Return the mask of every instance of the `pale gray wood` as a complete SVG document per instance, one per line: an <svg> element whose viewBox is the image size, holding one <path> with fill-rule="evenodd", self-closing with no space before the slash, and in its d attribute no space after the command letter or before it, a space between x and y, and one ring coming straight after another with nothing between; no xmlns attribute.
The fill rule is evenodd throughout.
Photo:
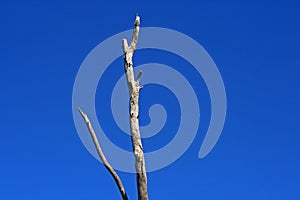
<svg viewBox="0 0 300 200"><path fill-rule="evenodd" d="M142 72L140 71L138 75L136 80L134 79L134 75L132 58L137 45L140 26L140 18L137 14L134 25L134 29L132 39L130 46L129 47L126 39L122 40L124 56L124 68L126 75L127 83L129 92L130 100L130 127L132 144L133 148L133 152L135 157L135 163L137 180L138 198L140 200L148 200L147 184L147 180L145 164L144 155L140 134L139 123L139 107L138 103L139 99L139 92L142 87L139 83Z"/></svg>
<svg viewBox="0 0 300 200"><path fill-rule="evenodd" d="M116 183L121 194L123 200L128 200L128 198L124 187L119 177L115 171L111 166L104 155L100 145L93 128L91 123L87 115L79 108L78 109L85 122L93 140L95 146L98 154L104 165L114 179L115 183Z"/></svg>
<svg viewBox="0 0 300 200"><path fill-rule="evenodd" d="M147 181L147 177L146 172L144 154L140 134L138 116L139 118L139 108L138 104L139 98L139 94L141 87L143 86L139 85L142 72L140 71L135 81L134 75L132 58L137 45L140 26L140 18L137 14L134 25L134 30L130 46L128 46L127 40L123 38L122 43L124 55L124 66L130 98L130 126L131 136L133 151L135 158L136 175L137 179L138 199L141 200L148 200ZM123 200L128 200L127 194L121 181L119 177L115 171L108 162L102 150L93 128L91 123L87 115L78 107L80 113L84 120L90 133L92 138L98 154L104 165L114 179L122 196Z"/></svg>

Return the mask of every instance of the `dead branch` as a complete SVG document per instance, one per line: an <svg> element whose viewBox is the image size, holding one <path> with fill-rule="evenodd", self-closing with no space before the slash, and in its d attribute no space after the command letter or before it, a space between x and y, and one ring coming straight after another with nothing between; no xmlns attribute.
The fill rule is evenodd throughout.
<svg viewBox="0 0 300 200"><path fill-rule="evenodd" d="M140 71L137 78L135 81L134 76L133 65L132 58L137 45L140 26L140 18L137 14L134 25L134 29L132 39L130 46L129 47L126 39L122 40L124 56L124 69L126 74L127 82L130 98L130 127L133 150L135 158L135 163L137 180L138 198L140 200L148 200L147 184L147 180L145 164L144 155L140 134L138 117L139 115L139 108L138 104L139 98L139 93L142 86L139 85L140 79L142 73Z"/></svg>
<svg viewBox="0 0 300 200"><path fill-rule="evenodd" d="M86 124L92 138L95 146L97 150L99 156L103 163L105 167L109 172L112 176L114 180L117 185L120 192L122 196L123 200L128 200L127 194L119 177L117 174L108 162L106 158L103 153L97 138L91 123L87 115L79 108L78 109Z"/></svg>

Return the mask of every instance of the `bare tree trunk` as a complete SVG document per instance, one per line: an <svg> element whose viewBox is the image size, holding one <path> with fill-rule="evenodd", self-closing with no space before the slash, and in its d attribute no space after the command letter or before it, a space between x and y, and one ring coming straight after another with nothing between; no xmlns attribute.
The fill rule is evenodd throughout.
<svg viewBox="0 0 300 200"><path fill-rule="evenodd" d="M138 41L139 28L140 24L140 18L137 14L134 25L134 30L130 47L126 39L123 39L122 44L123 44L124 60L124 67L126 75L128 87L130 98L130 127L133 150L135 158L135 163L137 180L138 198L140 200L148 200L147 184L147 180L145 164L143 148L142 146L139 127L139 108L138 104L139 98L139 91L143 87L139 85L140 79L142 72L140 71L135 81L134 75L132 58Z"/></svg>
<svg viewBox="0 0 300 200"><path fill-rule="evenodd" d="M140 136L139 123L138 116L139 118L139 109L138 105L139 95L139 91L143 87L139 85L140 79L142 72L140 71L135 81L134 77L133 66L132 58L137 45L140 22L140 18L137 14L135 21L134 26L134 31L131 43L129 47L126 39L122 40L124 55L124 67L126 75L130 98L130 122L131 138L132 142L133 150L135 157L136 172L138 193L138 200L148 200L147 183L146 170L145 165L144 154L143 150ZM87 115L79 108L79 111L85 122L93 140L95 146L97 150L98 154L104 165L114 179L122 196L123 200L128 200L127 194L119 177L111 166L106 159L103 153L93 128L91 123Z"/></svg>

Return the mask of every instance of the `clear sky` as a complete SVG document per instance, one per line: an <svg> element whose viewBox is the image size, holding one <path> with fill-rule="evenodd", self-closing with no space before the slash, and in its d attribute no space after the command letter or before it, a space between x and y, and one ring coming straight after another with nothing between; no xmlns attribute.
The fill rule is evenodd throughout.
<svg viewBox="0 0 300 200"><path fill-rule="evenodd" d="M81 200L98 199L121 199L112 179L103 166L84 147L76 131L72 114L72 93L74 81L81 64L90 51L107 38L122 31L131 29L136 13L140 14L142 27L152 26L163 27L179 31L191 37L203 46L217 65L225 84L227 99L227 116L222 134L217 144L207 157L199 160L198 153L209 123L210 113L209 95L202 79L195 87L201 103L201 118L200 127L194 142L182 157L168 167L148 174L149 195L150 199L300 199L300 138L299 117L300 107L299 81L300 71L300 2L295 0L265 1L211 1L205 0L167 1L149 0L137 1L122 0L96 1L16 1L0 2L0 89L1 93L0 160L0 199L26 199L30 200L65 199ZM154 85L144 89L141 95L141 124L149 123L146 109L149 105L160 102L173 113L168 119L166 130L144 141L145 151L152 151L165 145L174 137L173 133L178 121L176 102L170 92L162 92L160 98L155 99L152 92L158 86ZM135 64L158 62L174 66L185 63L174 55L163 52L142 50L135 53ZM100 122L108 129L115 133L107 136L122 148L130 150L130 138L123 135L121 141L113 121L108 116ZM118 172L127 190L130 199L136 199L136 186L134 174ZM96 98L97 115L102 116L101 99L108 98L111 93L106 89L98 88ZM106 79L116 80L113 74L122 75L123 67L120 58L106 73ZM181 73L192 76L187 80L194 81L194 72L186 69Z"/></svg>

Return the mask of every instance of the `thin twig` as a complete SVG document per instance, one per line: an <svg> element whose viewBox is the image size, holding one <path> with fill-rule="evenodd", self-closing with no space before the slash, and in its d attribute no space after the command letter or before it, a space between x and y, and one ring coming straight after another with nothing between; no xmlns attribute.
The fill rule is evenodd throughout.
<svg viewBox="0 0 300 200"><path fill-rule="evenodd" d="M78 109L86 124L92 138L95 146L97 150L98 154L104 165L111 175L113 176L114 180L115 181L122 196L123 200L128 200L127 194L119 177L117 174L108 162L106 158L103 153L97 138L91 123L87 115L79 108Z"/></svg>

